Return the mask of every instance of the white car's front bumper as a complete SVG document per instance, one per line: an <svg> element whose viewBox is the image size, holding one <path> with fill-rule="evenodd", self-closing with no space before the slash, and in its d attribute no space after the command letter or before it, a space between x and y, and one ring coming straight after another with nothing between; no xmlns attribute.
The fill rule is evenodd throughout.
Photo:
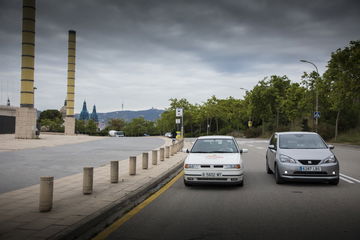
<svg viewBox="0 0 360 240"><path fill-rule="evenodd" d="M189 183L232 183L237 184L242 182L243 180L243 169L226 169L216 170L212 169L207 170L201 169L184 169L184 180Z"/></svg>

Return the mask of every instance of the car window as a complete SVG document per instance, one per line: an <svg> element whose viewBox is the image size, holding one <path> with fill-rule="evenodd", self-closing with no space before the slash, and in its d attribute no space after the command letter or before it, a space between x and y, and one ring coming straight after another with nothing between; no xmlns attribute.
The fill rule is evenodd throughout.
<svg viewBox="0 0 360 240"><path fill-rule="evenodd" d="M328 147L326 145L319 135L315 134L282 134L284 135L280 135L280 138L279 147L285 149L324 149Z"/></svg>
<svg viewBox="0 0 360 240"><path fill-rule="evenodd" d="M239 152L233 139L198 139L194 144L193 148L191 149L191 153L237 153Z"/></svg>

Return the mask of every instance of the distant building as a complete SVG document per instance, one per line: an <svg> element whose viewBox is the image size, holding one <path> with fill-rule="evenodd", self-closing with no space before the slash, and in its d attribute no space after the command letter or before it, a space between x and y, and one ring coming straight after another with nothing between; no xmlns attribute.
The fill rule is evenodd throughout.
<svg viewBox="0 0 360 240"><path fill-rule="evenodd" d="M98 117L96 110L96 106L94 104L93 109L93 110L90 116L90 120L92 120L97 123L99 122Z"/></svg>
<svg viewBox="0 0 360 240"><path fill-rule="evenodd" d="M84 99L83 106L83 107L79 117L79 120L89 120L89 113L87 109L86 102Z"/></svg>

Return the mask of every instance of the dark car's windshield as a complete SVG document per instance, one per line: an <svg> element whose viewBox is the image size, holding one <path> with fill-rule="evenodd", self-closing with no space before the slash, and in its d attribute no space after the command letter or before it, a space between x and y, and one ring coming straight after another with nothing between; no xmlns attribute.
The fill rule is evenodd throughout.
<svg viewBox="0 0 360 240"><path fill-rule="evenodd" d="M198 139L195 143L191 151L191 153L238 153L238 150L236 145L233 139Z"/></svg>
<svg viewBox="0 0 360 240"><path fill-rule="evenodd" d="M319 135L315 134L282 134L284 135L280 135L279 142L279 147L285 149L324 149L328 147L326 145Z"/></svg>

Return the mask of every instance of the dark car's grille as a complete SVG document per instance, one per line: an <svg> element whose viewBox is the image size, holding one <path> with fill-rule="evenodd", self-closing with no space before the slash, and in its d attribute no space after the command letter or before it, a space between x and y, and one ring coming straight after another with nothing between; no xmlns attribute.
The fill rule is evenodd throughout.
<svg viewBox="0 0 360 240"><path fill-rule="evenodd" d="M296 171L295 170L294 175L302 176L317 175L327 175L327 172L323 171Z"/></svg>
<svg viewBox="0 0 360 240"><path fill-rule="evenodd" d="M321 160L298 160L301 164L306 165L315 165L319 164Z"/></svg>

